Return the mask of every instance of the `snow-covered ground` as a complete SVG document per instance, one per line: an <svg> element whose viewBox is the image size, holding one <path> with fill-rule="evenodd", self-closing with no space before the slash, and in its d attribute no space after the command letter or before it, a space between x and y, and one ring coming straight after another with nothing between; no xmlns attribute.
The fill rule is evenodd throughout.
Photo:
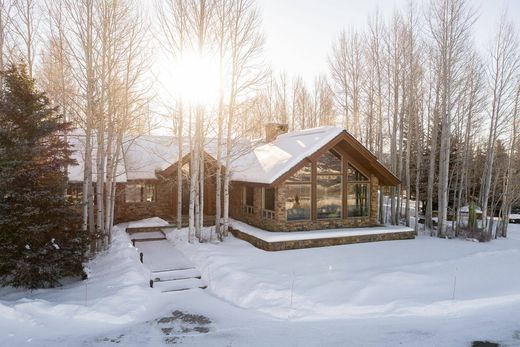
<svg viewBox="0 0 520 347"><path fill-rule="evenodd" d="M414 240L392 241L267 253L231 236L223 243L186 244L185 232L169 231L167 236L201 271L209 289L172 293L164 293L148 288L149 272L139 261L137 253L123 232L117 231L111 251L99 256L89 266L91 275L88 281L71 283L61 288L30 292L0 288L0 346L90 346L95 345L154 346L174 343L201 346L467 346L474 340L492 340L507 346L520 346L520 225L510 225L509 238L485 243L419 237ZM155 218L151 223L160 224Z"/></svg>

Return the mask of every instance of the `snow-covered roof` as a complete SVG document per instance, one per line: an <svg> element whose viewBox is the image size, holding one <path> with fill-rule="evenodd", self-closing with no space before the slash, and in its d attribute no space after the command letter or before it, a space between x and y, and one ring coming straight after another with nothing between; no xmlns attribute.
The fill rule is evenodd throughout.
<svg viewBox="0 0 520 347"><path fill-rule="evenodd" d="M68 136L68 141L72 148L72 153L71 157L77 161L78 165L70 166L68 168L68 177L70 182L83 182L84 175L85 151L85 136L75 133ZM121 160L117 163L116 176L116 182L126 182L127 180L126 170L125 169L124 164ZM92 170L93 182L96 182L96 177L97 169L95 160L97 148L96 141L93 141L92 160Z"/></svg>
<svg viewBox="0 0 520 347"><path fill-rule="evenodd" d="M391 176L391 182L399 181L372 155L342 128L331 126L323 126L279 135L273 142L235 140L232 147L231 176L230 180L264 184L271 184L305 159L311 156L344 132L347 139L357 146L355 150L362 151L368 159L366 164L376 169L385 177ZM123 140L123 152L117 168L117 182L124 182L128 180L157 179L156 172L166 170L178 161L179 149L177 138L169 136L143 135L134 137L128 136ZM68 138L75 148L74 157L80 165L69 168L69 180L80 183L83 179L84 157L84 145L85 135L75 133ZM217 141L209 137L204 145L205 152L216 159L217 147ZM95 159L96 141L93 137L94 148L93 159L93 178L95 181ZM189 153L189 144L186 140L183 146L183 157ZM222 147L222 165L225 165L225 143Z"/></svg>
<svg viewBox="0 0 520 347"><path fill-rule="evenodd" d="M149 135L133 136L128 136L124 137L122 149L123 148L118 164L116 182L125 182L128 180L136 180L157 179L156 172L164 170L178 162L179 150L178 142L176 137L168 136ZM83 182L84 162L85 135L77 131L68 136L68 141L72 145L73 153L72 157L77 161L79 165L69 167L69 172L68 177L71 182ZM237 142L233 149L232 157L238 157L244 153L251 150L251 142L242 140ZM217 141L213 138L209 138L204 145L205 152L214 158L217 158ZM92 138L93 148L92 158L93 181L96 182L96 158L97 142L95 137ZM186 138L183 145L183 157L189 153L189 143ZM225 144L222 145L222 164L224 164L225 154Z"/></svg>
<svg viewBox="0 0 520 347"><path fill-rule="evenodd" d="M235 161L232 174L232 180L266 184L270 184L304 159L316 152L340 134L344 129L331 126L325 126L323 127L315 128L292 132L280 135L272 142L258 146L241 158Z"/></svg>
<svg viewBox="0 0 520 347"><path fill-rule="evenodd" d="M127 138L123 145L124 151L124 159L126 170L127 180L151 179L156 179L155 171L162 171L178 161L179 147L175 137L165 136L145 135L133 138ZM183 154L188 153L189 147L186 143L183 146Z"/></svg>

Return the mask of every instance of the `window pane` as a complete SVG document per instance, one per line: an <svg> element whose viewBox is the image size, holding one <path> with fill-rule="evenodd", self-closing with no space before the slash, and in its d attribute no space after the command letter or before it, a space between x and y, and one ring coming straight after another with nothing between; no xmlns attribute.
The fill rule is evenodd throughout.
<svg viewBox="0 0 520 347"><path fill-rule="evenodd" d="M254 206L254 188L252 187L245 187L245 192L246 196L245 199L245 204L248 206Z"/></svg>
<svg viewBox="0 0 520 347"><path fill-rule="evenodd" d="M317 163L317 174L341 174L341 158L329 151L318 158Z"/></svg>
<svg viewBox="0 0 520 347"><path fill-rule="evenodd" d="M332 175L328 176L317 176L317 219L336 218L341 218L342 202L341 196L342 184L341 175Z"/></svg>
<svg viewBox="0 0 520 347"><path fill-rule="evenodd" d="M67 197L70 202L75 203L79 203L82 201L83 195L83 187L80 185L72 184L67 187Z"/></svg>
<svg viewBox="0 0 520 347"><path fill-rule="evenodd" d="M311 184L293 184L291 185L286 185L286 201L287 221L306 220L310 219L311 203Z"/></svg>
<svg viewBox="0 0 520 347"><path fill-rule="evenodd" d="M265 188L264 191L264 204L263 208L266 210L274 211L275 209L275 189L273 188Z"/></svg>
<svg viewBox="0 0 520 347"><path fill-rule="evenodd" d="M129 203L137 202L141 202L142 185L140 184L127 184L125 188L125 201Z"/></svg>
<svg viewBox="0 0 520 347"><path fill-rule="evenodd" d="M146 192L145 201L150 202L154 202L155 200L155 185L153 184L147 184L145 194Z"/></svg>
<svg viewBox="0 0 520 347"><path fill-rule="evenodd" d="M369 207L368 200L369 196L368 191L368 184L364 183L357 183L353 184L348 184L347 191L347 199L348 217L363 217L369 215Z"/></svg>
<svg viewBox="0 0 520 347"><path fill-rule="evenodd" d="M311 182L311 166L312 165L308 164L296 172L294 175L287 179L287 182L290 183Z"/></svg>
<svg viewBox="0 0 520 347"><path fill-rule="evenodd" d="M350 181L368 181L368 178L359 171L349 164L347 169L348 179Z"/></svg>

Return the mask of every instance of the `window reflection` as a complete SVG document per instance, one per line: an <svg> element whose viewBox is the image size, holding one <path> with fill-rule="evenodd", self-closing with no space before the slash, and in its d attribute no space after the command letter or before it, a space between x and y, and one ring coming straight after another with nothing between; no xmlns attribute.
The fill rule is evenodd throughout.
<svg viewBox="0 0 520 347"><path fill-rule="evenodd" d="M333 152L329 151L319 157L317 161L317 175L324 174L340 174L342 170L341 169L341 158L338 153Z"/></svg>
<svg viewBox="0 0 520 347"><path fill-rule="evenodd" d="M350 182L353 181L368 181L368 178L364 175L358 170L349 164L347 170L348 181Z"/></svg>
<svg viewBox="0 0 520 347"><path fill-rule="evenodd" d="M310 219L311 203L311 184L287 184L286 187L286 202L287 220L290 221L302 220L306 220Z"/></svg>
<svg viewBox="0 0 520 347"><path fill-rule="evenodd" d="M324 176L322 175L317 178L317 219L336 218L341 218L342 202L342 180L340 175L328 175Z"/></svg>
<svg viewBox="0 0 520 347"><path fill-rule="evenodd" d="M369 215L368 192L368 183L349 183L347 190L347 201L348 217L364 217Z"/></svg>
<svg viewBox="0 0 520 347"><path fill-rule="evenodd" d="M289 178L287 179L286 183L298 183L305 182L310 183L311 181L311 176L312 168L310 164L308 164L303 167L294 174Z"/></svg>

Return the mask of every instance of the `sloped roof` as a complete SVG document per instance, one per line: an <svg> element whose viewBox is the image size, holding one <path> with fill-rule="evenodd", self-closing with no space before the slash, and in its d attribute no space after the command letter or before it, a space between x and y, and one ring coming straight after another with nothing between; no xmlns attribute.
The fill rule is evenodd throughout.
<svg viewBox="0 0 520 347"><path fill-rule="evenodd" d="M134 138L127 138L123 144L124 152L124 160L127 178L128 180L149 179L156 179L155 171L162 171L178 161L179 147L175 137L166 136L144 135ZM189 151L189 145L185 142L183 146L183 155Z"/></svg>
<svg viewBox="0 0 520 347"><path fill-rule="evenodd" d="M351 146L353 151L360 153L365 159L366 165L372 169L383 185L396 185L400 183L399 179L394 175L365 147L343 128L331 126L321 127L292 132L280 135L272 142L258 146L234 164L231 180L269 185L275 182L304 160L308 158L336 139L348 142Z"/></svg>
<svg viewBox="0 0 520 347"><path fill-rule="evenodd" d="M315 128L292 132L280 135L272 142L258 146L243 157L237 160L233 168L232 176L232 180L266 184L271 184L278 178L295 166L305 158L316 152L341 133L343 129L335 127L327 126L325 127Z"/></svg>
<svg viewBox="0 0 520 347"><path fill-rule="evenodd" d="M129 180L134 180L157 179L156 172L163 171L177 163L179 152L179 147L176 137L168 136L148 135L134 136L129 135L124 138L122 147L123 149L118 164L116 182L125 182ZM73 152L72 157L77 161L79 165L69 167L68 176L71 182L83 182L84 162L85 135L79 131L68 135L68 141L72 146ZM241 156L243 153L251 150L251 142L240 140L231 153L233 158ZM216 159L217 143L214 138L209 138L204 145L204 149L207 154ZM96 181L96 161L97 142L95 137L92 137L92 144L93 148L92 159L93 181ZM189 154L189 142L186 138L183 145L183 156ZM222 163L225 163L225 144L222 145Z"/></svg>
<svg viewBox="0 0 520 347"><path fill-rule="evenodd" d="M68 168L68 179L72 182L83 182L85 162L85 136L77 133L69 135L67 139L72 148L72 153L71 157L77 161L78 165L70 166ZM127 177L123 161L121 160L117 163L116 174L116 182L127 182ZM92 178L93 182L96 182L96 177L97 169L95 159L97 150L96 141L93 141L92 160Z"/></svg>
<svg viewBox="0 0 520 347"><path fill-rule="evenodd" d="M336 139L340 137L351 144L353 149L363 155L368 164L380 178L382 183L392 185L398 184L399 180L382 165L373 154L342 128L329 126L302 130L280 135L272 142L237 141L233 147L231 167L231 180L268 185L273 184L286 173ZM125 137L123 144L123 154L117 168L117 182L126 182L127 180L156 179L156 172L166 170L178 161L179 150L176 137L167 136L143 135L138 137ZM78 182L82 182L84 163L83 152L85 136L76 134L68 137L76 150L74 156L80 165L69 168L69 180ZM216 160L217 144L215 139L209 138L204 145L205 152ZM95 180L95 158L96 142L93 138L93 180ZM183 147L183 155L189 154L189 143L185 141ZM223 153L221 165L225 165L225 153ZM225 144L221 148L225 152Z"/></svg>

